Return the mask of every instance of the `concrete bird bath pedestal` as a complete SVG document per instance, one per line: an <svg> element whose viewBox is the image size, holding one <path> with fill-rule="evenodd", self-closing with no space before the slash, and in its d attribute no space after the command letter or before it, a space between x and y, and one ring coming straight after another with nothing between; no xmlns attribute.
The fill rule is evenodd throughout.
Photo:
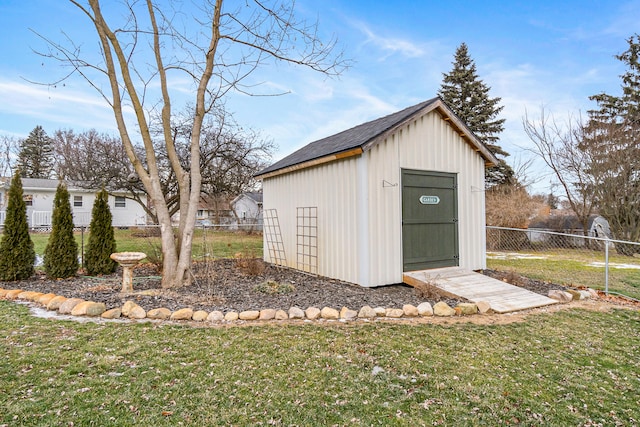
<svg viewBox="0 0 640 427"><path fill-rule="evenodd" d="M146 258L146 254L141 252L121 252L117 253L112 253L110 256L111 259L119 263L123 268L122 293L128 293L133 292L133 267L137 265L140 260Z"/></svg>

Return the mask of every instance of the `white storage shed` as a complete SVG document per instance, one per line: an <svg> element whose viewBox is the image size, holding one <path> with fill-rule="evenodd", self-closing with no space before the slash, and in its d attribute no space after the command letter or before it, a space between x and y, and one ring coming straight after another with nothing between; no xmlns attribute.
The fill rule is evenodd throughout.
<svg viewBox="0 0 640 427"><path fill-rule="evenodd" d="M486 265L484 171L486 166L495 164L497 160L440 98L435 98L406 109L311 143L260 172L257 176L262 180L264 212L264 257L266 261L369 287L401 283L405 272L452 266L459 266L472 270L484 269Z"/></svg>

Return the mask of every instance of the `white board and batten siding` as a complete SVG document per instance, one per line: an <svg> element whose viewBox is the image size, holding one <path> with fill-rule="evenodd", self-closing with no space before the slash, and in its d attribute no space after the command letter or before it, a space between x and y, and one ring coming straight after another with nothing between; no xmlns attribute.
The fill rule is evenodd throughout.
<svg viewBox="0 0 640 427"><path fill-rule="evenodd" d="M459 266L473 270L485 268L484 170L485 161L438 112L433 110L422 115L414 117L393 131L370 142L360 155L270 177L263 179L264 209L276 209L282 234L287 266L296 268L296 207L317 207L317 222L318 274L369 287L402 282L403 265L402 244L401 169L411 169L453 173L457 174L459 256ZM265 249L265 260L270 261L270 254Z"/></svg>
<svg viewBox="0 0 640 427"><path fill-rule="evenodd" d="M263 180L263 193L265 209L276 209L283 239L287 267L297 268L297 250L296 242L297 207L317 207L317 226L318 275L335 278L357 284L358 275L357 262L358 237L357 218L357 170L358 158L351 158L277 176ZM269 253L265 234L264 244L266 260L271 262Z"/></svg>

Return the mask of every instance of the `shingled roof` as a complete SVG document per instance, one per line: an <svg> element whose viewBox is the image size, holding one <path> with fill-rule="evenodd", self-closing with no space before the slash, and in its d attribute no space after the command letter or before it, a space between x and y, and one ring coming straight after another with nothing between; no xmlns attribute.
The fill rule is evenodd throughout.
<svg viewBox="0 0 640 427"><path fill-rule="evenodd" d="M369 147L376 139L400 126L410 119L437 109L460 133L485 159L488 164L496 164L497 160L484 144L479 141L467 127L440 98L436 97L375 120L365 123L331 136L312 142L270 166L259 172L255 177L262 178L309 166L359 154Z"/></svg>

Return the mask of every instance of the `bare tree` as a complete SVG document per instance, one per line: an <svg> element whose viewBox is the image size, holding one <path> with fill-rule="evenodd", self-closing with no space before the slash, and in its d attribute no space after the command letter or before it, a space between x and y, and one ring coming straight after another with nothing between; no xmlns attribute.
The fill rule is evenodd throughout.
<svg viewBox="0 0 640 427"><path fill-rule="evenodd" d="M526 228L529 220L532 216L539 204L528 193L525 187L519 185L507 184L495 185L485 193L486 201L486 219L487 225L514 228Z"/></svg>
<svg viewBox="0 0 640 427"><path fill-rule="evenodd" d="M125 192L129 198L140 204L151 218L155 218L155 213L146 202L146 191L137 178L132 165L124 150L120 139L107 134L102 134L93 129L78 134L69 129L55 131L53 138L56 176L71 181L78 186L89 189L98 189L103 188L111 194ZM143 151L136 146L139 156L143 157Z"/></svg>
<svg viewBox="0 0 640 427"><path fill-rule="evenodd" d="M235 196L242 192L255 189L256 181L254 177L255 173L266 167L274 149L274 143L269 139L265 139L255 130L243 128L236 123L231 115L223 109L218 108L203 125L200 147L201 152L202 190L203 194L211 197L224 196ZM179 157L184 167L188 169L191 162L189 147L192 115L186 114L179 117L174 122L174 137ZM159 145L158 149L163 150Z"/></svg>
<svg viewBox="0 0 640 427"><path fill-rule="evenodd" d="M583 228L583 233L588 234L588 228L589 217L596 211L596 199L593 190L598 184L592 174L588 171L587 167L591 162L591 154L581 149L580 146L584 138L584 126L581 119L569 119L565 125L560 124L552 117L545 113L542 107L540 117L537 121L530 119L527 114L523 120L524 131L535 146L531 151L543 160L545 164L549 167L563 190L564 195Z"/></svg>
<svg viewBox="0 0 640 427"><path fill-rule="evenodd" d="M196 213L201 196L202 177L200 145L205 118L229 90L249 91L249 87L242 85L243 80L269 59L302 65L326 75L338 74L346 65L340 54L335 55L335 40L323 44L318 35L317 24L296 20L292 3L257 0L228 4L222 0L203 1L190 17L171 2L163 2L162 8L152 0L124 2L126 18L120 25L111 25L103 14L100 0L90 0L85 4L79 0L70 0L92 23L98 36L101 59L97 61L83 58L79 48L69 39L65 45L46 39L52 49L50 56L59 59L83 76L104 98L112 108L125 151L150 198L160 223L163 258L163 287L176 286L188 281ZM173 77L188 78L194 89L194 109L189 142L190 167L186 169L180 160L171 124L174 96L170 82ZM172 229L171 215L161 184L160 171L149 120L155 111L159 114L167 157L177 183L180 217L177 232ZM135 113L136 126L143 144L146 163L136 151L133 142L133 130L127 122L124 111L130 105ZM160 100L150 99L154 87L160 88ZM104 89L100 76L107 79L109 90ZM109 17L119 15L110 10Z"/></svg>
<svg viewBox="0 0 640 427"><path fill-rule="evenodd" d="M12 171L14 164L14 160L18 152L19 142L17 138L5 135L0 135L0 177L9 177L12 175Z"/></svg>

